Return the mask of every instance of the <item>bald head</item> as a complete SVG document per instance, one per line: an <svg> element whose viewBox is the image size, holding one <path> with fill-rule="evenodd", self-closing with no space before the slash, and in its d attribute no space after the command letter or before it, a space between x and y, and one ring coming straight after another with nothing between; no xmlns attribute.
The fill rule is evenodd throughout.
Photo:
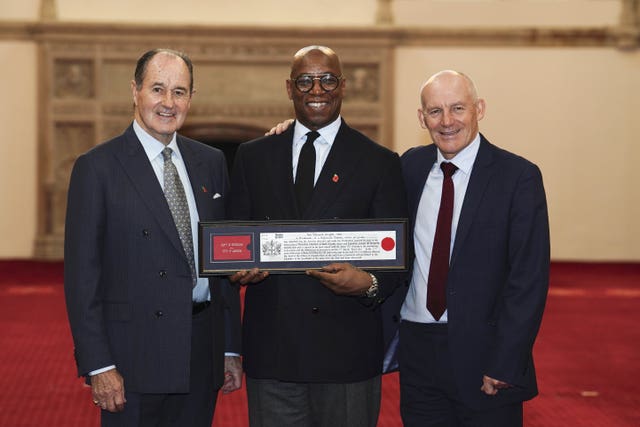
<svg viewBox="0 0 640 427"><path fill-rule="evenodd" d="M479 131L478 122L484 117L485 107L485 101L478 98L476 89L472 80L464 74L450 70L444 70L433 75L423 84L420 93L421 107L418 111L418 116L421 127L428 130L434 143L445 158L450 160L466 147L473 142Z"/></svg>
<svg viewBox="0 0 640 427"><path fill-rule="evenodd" d="M477 90L473 81L466 74L452 70L443 70L436 73L423 83L420 90L421 104L425 107L425 94L427 97L429 93L428 89L432 87L461 87L470 97L473 102L477 102L478 100Z"/></svg>
<svg viewBox="0 0 640 427"><path fill-rule="evenodd" d="M299 74L298 70L302 67L304 63L311 62L316 62L320 60L331 65L332 69L340 75L342 74L342 69L340 60L337 54L329 47L316 45L311 45L300 49L300 50L295 53L292 64L290 77L294 78Z"/></svg>

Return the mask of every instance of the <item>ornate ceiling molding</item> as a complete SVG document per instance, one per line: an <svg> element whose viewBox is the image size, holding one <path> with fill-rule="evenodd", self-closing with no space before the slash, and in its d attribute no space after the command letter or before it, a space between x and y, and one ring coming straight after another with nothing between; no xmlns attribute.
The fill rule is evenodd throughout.
<svg viewBox="0 0 640 427"><path fill-rule="evenodd" d="M137 41L165 39L174 43L209 40L222 44L231 37L235 40L246 38L255 44L254 49L265 49L265 55L277 53L278 45L289 44L291 40L322 42L326 40L338 45L343 41L347 44L357 43L372 46L378 45L399 47L404 46L435 46L546 47L640 47L640 27L627 14L625 20L619 27L559 28L525 28L521 27L507 28L499 27L483 28L430 28L383 26L359 27L301 27L285 26L281 27L184 25L166 24L160 25L138 24L85 23L53 21L33 22L0 22L0 40L55 40L79 41L86 37L117 41L124 39ZM256 35L265 37L256 41Z"/></svg>

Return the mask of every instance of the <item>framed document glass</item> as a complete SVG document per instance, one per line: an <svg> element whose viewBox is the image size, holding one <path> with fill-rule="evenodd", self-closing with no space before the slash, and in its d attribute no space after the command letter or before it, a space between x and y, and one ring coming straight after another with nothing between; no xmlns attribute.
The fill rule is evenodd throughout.
<svg viewBox="0 0 640 427"><path fill-rule="evenodd" d="M366 219L368 220L284 221L229 221L199 222L200 274L202 276L225 275L256 267L271 273L297 273L311 269L317 269L334 262L348 262L358 267L369 270L406 270L407 219Z"/></svg>

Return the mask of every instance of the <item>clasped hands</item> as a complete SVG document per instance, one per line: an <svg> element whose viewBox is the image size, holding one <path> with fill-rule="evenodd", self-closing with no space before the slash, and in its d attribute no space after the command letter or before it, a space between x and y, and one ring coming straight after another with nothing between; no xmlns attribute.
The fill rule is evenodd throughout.
<svg viewBox="0 0 640 427"><path fill-rule="evenodd" d="M362 296L372 284L372 278L368 273L348 263L333 263L316 270L309 270L305 271L306 275L316 278L320 283L338 295ZM239 271L229 278L231 282L245 285L258 283L270 275L267 271L262 271L257 268Z"/></svg>

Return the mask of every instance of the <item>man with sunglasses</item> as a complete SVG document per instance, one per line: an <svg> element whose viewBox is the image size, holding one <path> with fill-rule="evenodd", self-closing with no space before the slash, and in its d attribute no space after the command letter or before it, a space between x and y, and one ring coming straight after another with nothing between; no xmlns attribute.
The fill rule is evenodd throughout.
<svg viewBox="0 0 640 427"><path fill-rule="evenodd" d="M232 279L248 286L246 294L243 330L243 351L247 382L250 426L255 427L308 426L347 427L376 425L379 411L383 342L380 310L376 307L396 286L402 277L389 273L369 273L345 263L333 263L320 270L297 274L278 275L256 270L238 272ZM295 54L286 87L296 114L296 122L284 133L261 138L241 145L236 154L229 205L229 218L243 220L308 220L406 217L406 202L398 155L372 141L346 124L339 114L346 85L338 55L327 47L309 45Z"/></svg>

